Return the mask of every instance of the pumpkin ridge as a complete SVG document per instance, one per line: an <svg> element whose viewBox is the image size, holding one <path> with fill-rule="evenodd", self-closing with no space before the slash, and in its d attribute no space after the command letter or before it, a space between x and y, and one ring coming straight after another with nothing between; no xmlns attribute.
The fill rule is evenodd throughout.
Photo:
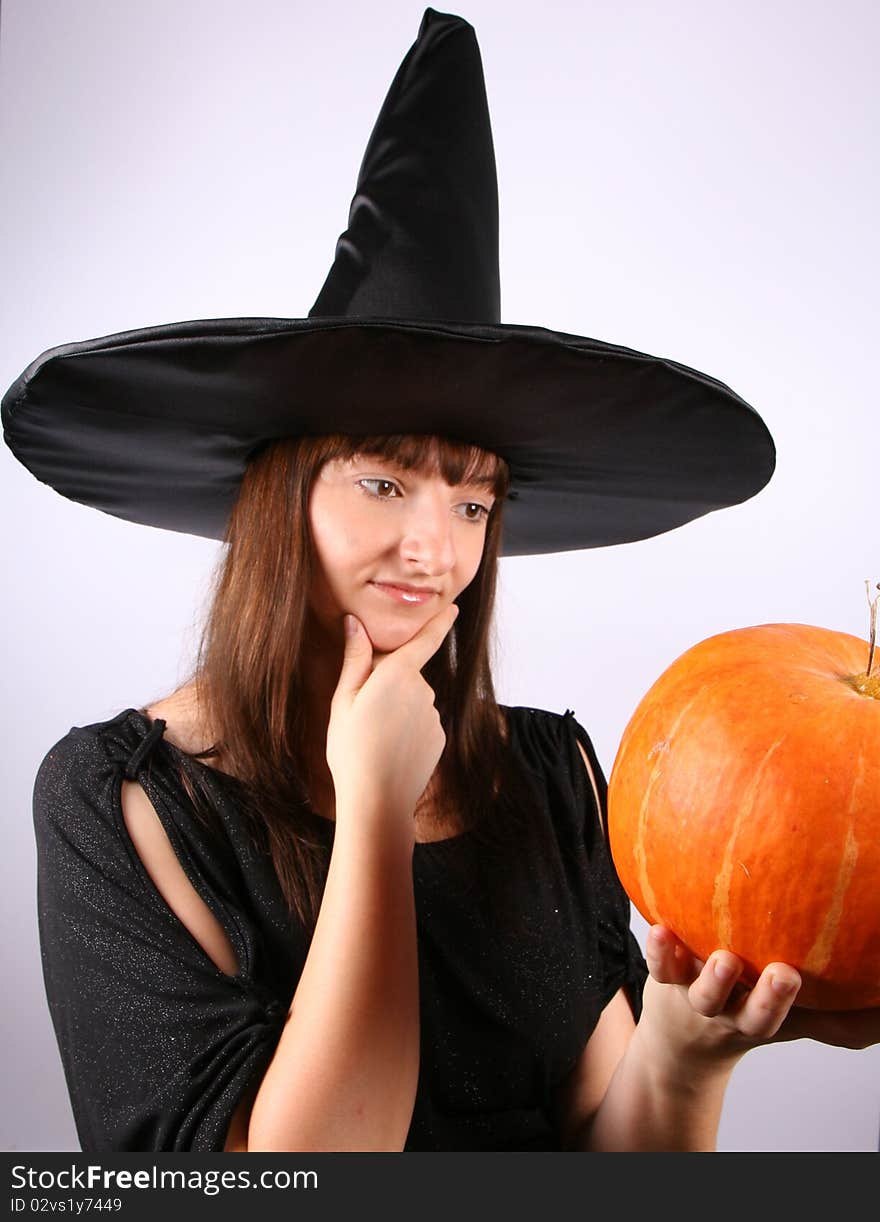
<svg viewBox="0 0 880 1222"><path fill-rule="evenodd" d="M829 966L842 915L845 895L854 874L859 854L859 846L854 830L854 820L855 794L863 782L864 774L864 754L860 751L858 756L857 779L852 787L847 814L846 837L840 862L834 891L819 932L805 959L804 970L818 976Z"/></svg>
<svg viewBox="0 0 880 1222"><path fill-rule="evenodd" d="M640 806L637 821L637 829L633 844L633 851L638 879L645 902L652 914L658 912L656 896L648 874L647 856L644 845L647 828L647 814L649 807L651 793L656 782L660 778L665 755L670 748L680 724L695 703L706 689L705 686L697 690L689 702L683 707L668 733L662 738L662 749L652 748L652 753L656 749L656 762L648 779Z"/></svg>
<svg viewBox="0 0 880 1222"><path fill-rule="evenodd" d="M643 898L649 912L657 912L657 899L648 876L647 861L644 845L644 836L647 825L647 813L654 784L659 777L660 759L658 759L645 788L637 819L637 831L633 846L633 852L637 875Z"/></svg>
<svg viewBox="0 0 880 1222"><path fill-rule="evenodd" d="M722 944L729 950L732 946L732 921L730 909L730 885L736 859L734 849L743 823L753 814L766 770L773 755L785 740L788 735L783 735L770 746L756 768L747 794L734 821L724 852L720 869L717 875L712 898L712 913L717 933Z"/></svg>

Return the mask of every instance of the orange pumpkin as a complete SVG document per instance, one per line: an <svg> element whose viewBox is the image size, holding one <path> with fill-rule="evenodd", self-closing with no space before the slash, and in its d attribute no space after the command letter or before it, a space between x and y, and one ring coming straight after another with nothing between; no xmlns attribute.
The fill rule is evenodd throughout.
<svg viewBox="0 0 880 1222"><path fill-rule="evenodd" d="M804 981L796 1004L814 1009L853 1009L880 1004L880 666L868 673L869 644L853 635L801 624L772 624L732 630L701 641L678 658L646 693L624 731L609 778L608 819L611 850L620 879L634 905L648 922L665 924L702 960L718 947L731 950L745 962L744 981L752 984L768 962L781 961L796 966Z"/></svg>

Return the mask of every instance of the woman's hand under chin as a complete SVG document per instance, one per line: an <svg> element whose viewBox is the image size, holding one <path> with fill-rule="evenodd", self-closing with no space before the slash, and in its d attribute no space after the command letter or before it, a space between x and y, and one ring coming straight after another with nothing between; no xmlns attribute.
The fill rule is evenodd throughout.
<svg viewBox="0 0 880 1222"><path fill-rule="evenodd" d="M714 951L705 962L693 956L668 928L657 924L649 930L645 955L650 974L645 986L643 1012L639 1025L640 1041L649 1045L653 1056L674 1075L695 1071L729 1071L749 1049L773 1042L805 1038L849 1048L864 1048L880 1042L880 1008L847 1012L816 1011L793 1007L802 981L797 969L782 963L769 963L751 988L739 982L744 962L726 949Z"/></svg>

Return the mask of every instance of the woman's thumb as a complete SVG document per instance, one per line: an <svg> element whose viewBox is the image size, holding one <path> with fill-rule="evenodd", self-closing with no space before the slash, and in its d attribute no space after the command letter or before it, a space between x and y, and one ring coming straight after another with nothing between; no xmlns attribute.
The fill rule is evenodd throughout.
<svg viewBox="0 0 880 1222"><path fill-rule="evenodd" d="M342 691L353 692L359 689L370 675L373 655L372 644L358 617L347 613L344 618L345 645L342 666L336 692Z"/></svg>

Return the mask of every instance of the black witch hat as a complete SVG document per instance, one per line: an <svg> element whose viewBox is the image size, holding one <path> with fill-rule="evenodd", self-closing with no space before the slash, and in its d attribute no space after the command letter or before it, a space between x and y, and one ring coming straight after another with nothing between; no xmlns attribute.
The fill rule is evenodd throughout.
<svg viewBox="0 0 880 1222"><path fill-rule="evenodd" d="M242 318L190 321L134 330L51 348L29 365L2 398L5 443L37 478L68 498L134 522L221 540L248 460L272 439L293 435L435 433L494 451L509 463L512 484L504 514L501 555L537 554L623 543L660 534L713 510L743 502L764 487L775 469L774 442L758 414L726 385L687 366L594 339L500 321L497 181L483 70L474 30L464 19L427 8L416 40L398 70L374 127L330 273L306 319Z"/></svg>

